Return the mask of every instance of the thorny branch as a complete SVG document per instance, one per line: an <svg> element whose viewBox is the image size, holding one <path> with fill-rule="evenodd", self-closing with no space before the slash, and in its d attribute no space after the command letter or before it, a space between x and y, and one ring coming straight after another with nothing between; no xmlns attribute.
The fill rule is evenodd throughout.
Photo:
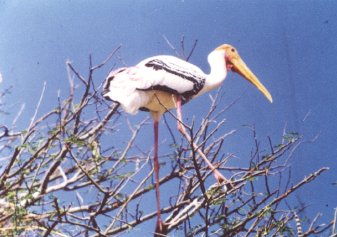
<svg viewBox="0 0 337 237"><path fill-rule="evenodd" d="M107 104L99 94L102 79L95 79L95 73L109 63L119 48L119 46L101 63L95 66L90 56L88 77L84 77L69 60L67 64L69 77L69 95L64 98L58 97L58 106L38 118L37 113L44 94L44 86L33 117L27 130L14 131L12 126L0 125L0 236L34 235L45 236L109 236L123 233L150 221L154 222L156 214L155 208L146 204L154 198L154 185L152 177L153 170L151 165L152 147L147 145L142 132L148 130L147 118L127 129L116 104ZM162 154L160 186L173 185L177 191L163 196L162 214L166 216L165 222L168 227L168 236L175 232L185 236L267 236L295 235L297 231L294 227L296 207L285 209L283 204L292 193L314 181L327 168L322 168L304 178L301 182L291 185L291 176L285 176L292 169L289 164L303 138L295 133L285 134L281 144L273 144L269 138L270 152L260 149L261 144L256 140L256 131L252 127L255 150L248 159L245 167L226 166L235 155L224 148L223 143L234 134L235 130L224 130L225 117L231 107L236 105L237 99L224 108L220 106L222 98L220 90L214 97L210 97L210 109L199 125L193 120L191 125L181 120L187 131L189 141L179 136L175 129L170 129L170 121L176 124L176 115L167 116L167 126L170 130L170 137L161 145L167 147ZM206 156L221 172L233 182L235 188L226 192L211 178L211 172L200 158L201 154ZM303 227L303 236L313 236L319 233L328 233L336 234L336 214L334 220L326 225L318 224L318 217L307 227ZM189 54L179 54L183 57L189 59L197 43L196 40ZM2 102L7 91L0 94ZM181 44L184 53L185 47L183 37ZM148 235L152 235L153 231L144 230Z"/></svg>

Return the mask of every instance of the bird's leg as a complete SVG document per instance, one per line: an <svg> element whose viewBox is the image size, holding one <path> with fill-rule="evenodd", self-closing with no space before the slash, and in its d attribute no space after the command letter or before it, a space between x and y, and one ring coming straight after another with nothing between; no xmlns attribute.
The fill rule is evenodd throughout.
<svg viewBox="0 0 337 237"><path fill-rule="evenodd" d="M204 160L214 174L215 178L218 182L219 184L223 183L228 184L232 183L222 175L216 168L207 158L206 156L192 140L190 136L187 133L183 124L182 123L182 113L181 106L182 108L181 97L179 96L178 95L176 100L177 120L178 118L177 125L178 129L183 136L187 139L189 143L193 145L193 147Z"/></svg>
<svg viewBox="0 0 337 237"><path fill-rule="evenodd" d="M160 116L160 114L156 113L152 113L152 116L154 120L154 165L155 179L156 185L155 183L156 195L157 215L157 220L155 233L163 233L164 231L164 227L163 223L161 219L160 197L159 184L159 170L158 149L158 128Z"/></svg>
<svg viewBox="0 0 337 237"><path fill-rule="evenodd" d="M161 222L160 203L160 199L159 184L159 170L158 151L158 121L154 121L154 170L155 174L156 190L157 208L157 214L158 222Z"/></svg>

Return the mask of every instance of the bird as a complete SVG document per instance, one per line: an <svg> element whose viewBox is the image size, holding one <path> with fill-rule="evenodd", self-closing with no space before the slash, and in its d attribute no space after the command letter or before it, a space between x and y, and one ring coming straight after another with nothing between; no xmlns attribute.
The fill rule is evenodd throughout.
<svg viewBox="0 0 337 237"><path fill-rule="evenodd" d="M236 72L253 85L272 103L273 99L269 92L258 79L241 58L236 48L229 44L222 44L214 49L208 56L208 61L210 68L210 73L206 74L198 67L189 62L174 56L168 55L160 55L147 58L141 61L134 66L120 68L110 72L105 81L102 94L105 99L118 103L126 113L134 115L139 111L145 111L150 112L154 122L154 169L156 185L157 214L156 233L165 233L165 227L161 217L159 183L158 139L158 126L161 116L166 112L172 109L177 109L177 123L178 129L186 138L190 140L184 128L182 121L182 113L181 106L205 93L221 86L229 71ZM229 182L214 166L197 146L193 143L194 147L205 161L214 175L218 183Z"/></svg>

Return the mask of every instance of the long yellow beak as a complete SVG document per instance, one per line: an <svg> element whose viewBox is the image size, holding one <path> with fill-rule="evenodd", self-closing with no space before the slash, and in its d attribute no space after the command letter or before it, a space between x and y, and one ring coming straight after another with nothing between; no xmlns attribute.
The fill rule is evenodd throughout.
<svg viewBox="0 0 337 237"><path fill-rule="evenodd" d="M259 89L267 98L272 104L273 100L271 95L268 91L257 78L244 62L240 57L236 49L232 46L228 44L224 44L222 45L221 45L217 48L214 50L223 50L225 51L226 59L225 57L226 63L226 67L227 67L235 72L239 73L242 76Z"/></svg>
<svg viewBox="0 0 337 237"><path fill-rule="evenodd" d="M258 79L254 74L248 67L240 57L236 58L233 58L229 61L231 62L233 66L232 70L238 73L255 86L259 90L263 93L266 98L272 103L273 101L271 94L269 92Z"/></svg>

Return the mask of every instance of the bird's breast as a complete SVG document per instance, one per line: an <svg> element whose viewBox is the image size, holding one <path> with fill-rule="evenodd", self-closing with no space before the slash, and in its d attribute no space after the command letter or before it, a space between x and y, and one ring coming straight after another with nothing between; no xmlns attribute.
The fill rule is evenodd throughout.
<svg viewBox="0 0 337 237"><path fill-rule="evenodd" d="M162 113L162 114L171 109L176 108L176 106L177 96L166 92L157 90L154 90L150 92L151 94L150 98L147 104L142 107L141 109L146 110L153 112L157 112Z"/></svg>

